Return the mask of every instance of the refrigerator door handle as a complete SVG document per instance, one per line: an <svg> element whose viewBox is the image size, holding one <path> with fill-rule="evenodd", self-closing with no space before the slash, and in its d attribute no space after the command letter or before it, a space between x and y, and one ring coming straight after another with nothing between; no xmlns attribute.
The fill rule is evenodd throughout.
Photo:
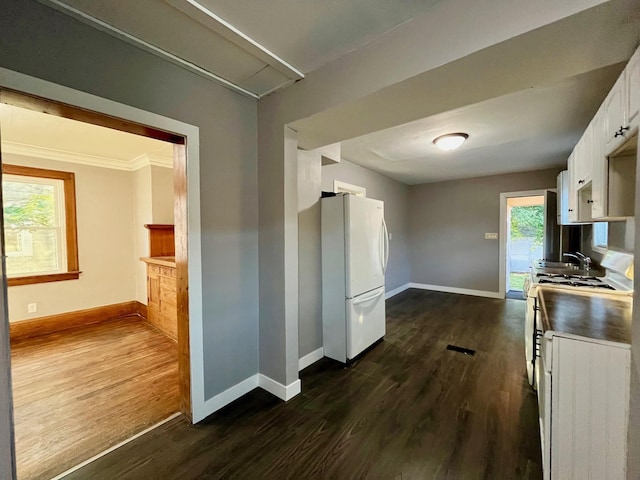
<svg viewBox="0 0 640 480"><path fill-rule="evenodd" d="M376 290L375 290L369 294L360 296L355 298L351 304L356 305L364 303L369 301L375 299L384 294L385 290L384 287L382 287Z"/></svg>
<svg viewBox="0 0 640 480"><path fill-rule="evenodd" d="M382 221L384 229L384 248L383 273L386 274L387 264L388 266L389 252L389 235L386 223L383 216Z"/></svg>

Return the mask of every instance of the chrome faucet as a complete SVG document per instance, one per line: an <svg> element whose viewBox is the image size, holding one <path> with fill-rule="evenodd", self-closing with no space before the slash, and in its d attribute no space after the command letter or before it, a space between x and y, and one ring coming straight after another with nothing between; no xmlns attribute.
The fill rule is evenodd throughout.
<svg viewBox="0 0 640 480"><path fill-rule="evenodd" d="M582 267L585 271L589 271L591 268L591 262L592 262L591 258L585 255L580 252L575 252L575 254L569 253L563 253L563 256L575 258L579 262L581 269Z"/></svg>

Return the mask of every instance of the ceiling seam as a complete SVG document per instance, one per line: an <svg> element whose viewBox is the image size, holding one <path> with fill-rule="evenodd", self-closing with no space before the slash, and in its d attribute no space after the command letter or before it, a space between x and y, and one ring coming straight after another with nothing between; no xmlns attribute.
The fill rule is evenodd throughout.
<svg viewBox="0 0 640 480"><path fill-rule="evenodd" d="M185 1L229 30L258 49L281 65L295 74L300 79L305 77L304 73L297 69L261 44L253 39L231 24L195 0L183 0Z"/></svg>
<svg viewBox="0 0 640 480"><path fill-rule="evenodd" d="M74 17L79 20L96 27L96 28L121 39L129 43L170 62L188 71L195 73L234 91L241 94L258 100L261 96L243 88L238 85L203 68L193 63L139 38L101 20L66 4L59 0L36 0L39 2Z"/></svg>

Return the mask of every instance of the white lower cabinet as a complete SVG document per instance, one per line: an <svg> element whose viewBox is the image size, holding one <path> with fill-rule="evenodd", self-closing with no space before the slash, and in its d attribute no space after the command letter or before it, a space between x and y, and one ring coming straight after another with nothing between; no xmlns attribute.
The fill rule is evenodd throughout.
<svg viewBox="0 0 640 480"><path fill-rule="evenodd" d="M626 445L629 390L630 346L625 344L594 340L572 336L566 337L551 331L546 333L542 343L538 394L542 443L544 480L594 479L621 480L626 479Z"/></svg>

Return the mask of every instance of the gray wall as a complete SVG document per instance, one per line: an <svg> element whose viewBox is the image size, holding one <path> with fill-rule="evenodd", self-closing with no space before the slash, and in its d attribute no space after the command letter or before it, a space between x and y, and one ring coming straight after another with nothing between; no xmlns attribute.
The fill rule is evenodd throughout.
<svg viewBox="0 0 640 480"><path fill-rule="evenodd" d="M257 247L258 243L256 147L257 143L256 101L239 95L32 0L4 0L0 17L0 66L195 125L200 128L201 227L203 285L205 393L207 399L256 373L258 369L258 294Z"/></svg>
<svg viewBox="0 0 640 480"><path fill-rule="evenodd" d="M352 126L361 134L426 116L425 112L435 113L529 87L533 77L549 82L550 78L561 78L569 72L574 75L580 70L575 62L538 63L543 57L530 64L528 70L523 70L519 57L503 55L500 49L494 50L493 60L507 60L504 72L517 64L523 76L502 75L498 84L495 77L482 88L477 82L460 98L439 94L449 90L450 80L439 77L442 83L431 84L428 79L416 79L422 74L529 31L537 40L538 29L603 1L567 0L544 7L534 2L515 2L507 0L480 2L466 0L461 3L441 2L432 15L424 15L400 26L390 32L306 75L303 80L260 100L258 104L258 163L260 308L259 331L260 372L286 385L298 378L298 271L297 136L315 137L312 126L297 125L298 132L285 142L283 134L287 125L325 113L338 112L341 119L339 138L315 146L337 142L356 135ZM384 97L388 88L396 84L395 93L411 88L422 93L431 92L430 102L414 100L420 96L405 98L407 109L399 108L394 95ZM362 99L377 92L387 100L379 105L385 110L372 122L363 107ZM430 45L421 55L416 55L406 45ZM554 76L548 77L548 67L552 67ZM462 81L469 76L459 75L455 79ZM569 56L571 45L565 45ZM461 7L467 14L460 16Z"/></svg>
<svg viewBox="0 0 640 480"><path fill-rule="evenodd" d="M299 295L298 313L299 331L299 357L302 357L319 348L323 345L322 328L322 286L321 263L321 240L320 229L321 221L319 196L322 189L322 168L320 154L316 151L308 151L298 150L298 273Z"/></svg>
<svg viewBox="0 0 640 480"><path fill-rule="evenodd" d="M499 240L484 240L484 233L500 232L500 193L555 188L557 175L561 169L543 170L417 185L410 188L409 224L411 276L412 282L440 286L494 292L499 290Z"/></svg>
<svg viewBox="0 0 640 480"><path fill-rule="evenodd" d="M321 262L320 197L321 191L333 191L333 181L338 180L367 188L367 197L385 201L385 218L389 231L393 237L390 243L390 254L386 277L386 290L389 291L410 282L410 270L408 254L408 186L367 169L344 160L337 164L322 166L320 155L316 152L298 151L298 237L299 241L298 256L299 306L299 357L304 356L322 346L322 293Z"/></svg>

